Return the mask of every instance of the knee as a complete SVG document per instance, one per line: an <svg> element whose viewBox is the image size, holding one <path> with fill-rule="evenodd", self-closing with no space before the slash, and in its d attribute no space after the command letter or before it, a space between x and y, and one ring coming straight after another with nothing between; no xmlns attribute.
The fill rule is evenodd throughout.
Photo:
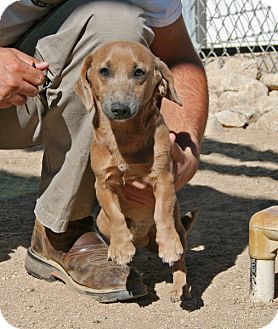
<svg viewBox="0 0 278 329"><path fill-rule="evenodd" d="M91 30L94 35L98 40L98 44L100 45L107 42L119 40L126 40L139 42L147 46L150 44L153 39L154 35L151 29L146 25L146 21L143 9L137 6L131 4L126 1L98 1L89 3L88 6L92 6L93 15L87 28Z"/></svg>

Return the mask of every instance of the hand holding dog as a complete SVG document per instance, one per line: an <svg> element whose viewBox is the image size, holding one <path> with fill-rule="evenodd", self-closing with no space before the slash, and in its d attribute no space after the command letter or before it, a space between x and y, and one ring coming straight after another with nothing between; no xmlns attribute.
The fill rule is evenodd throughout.
<svg viewBox="0 0 278 329"><path fill-rule="evenodd" d="M176 143L176 135L171 132L169 136L171 141L171 153L174 164L174 168L175 190L177 191L181 189L194 175L197 171L199 162L197 157L193 153L190 147L187 147L184 152L181 147ZM148 205L154 205L155 199L153 193L152 188L145 185L136 181L132 183L127 183L123 191L126 198L131 202Z"/></svg>
<svg viewBox="0 0 278 329"><path fill-rule="evenodd" d="M174 164L175 191L178 191L192 178L197 171L199 163L199 159L194 153L190 146L186 147L184 151L182 149L176 142L176 136L174 133L170 133L171 147L171 153Z"/></svg>
<svg viewBox="0 0 278 329"><path fill-rule="evenodd" d="M42 85L44 81L44 76L43 71L48 68L48 63L44 62L39 62L34 58L16 49L10 48L0 48L0 108L7 108L13 105L19 106L25 104L27 100L27 96L33 97L37 95L38 91L38 86ZM36 67L32 67L32 63L35 63Z"/></svg>

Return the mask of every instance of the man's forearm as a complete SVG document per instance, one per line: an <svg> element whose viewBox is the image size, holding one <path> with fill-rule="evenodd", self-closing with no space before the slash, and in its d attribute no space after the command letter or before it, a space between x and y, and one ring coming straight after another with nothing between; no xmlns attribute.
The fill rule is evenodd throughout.
<svg viewBox="0 0 278 329"><path fill-rule="evenodd" d="M183 148L190 146L197 149L192 149L193 152L199 153L199 149L203 136L208 114L208 96L206 76L201 63L193 61L195 62L182 62L172 65L171 70L174 76L175 86L178 93L181 99L182 103L181 107L165 99L163 99L161 110L166 123L170 129L177 134L176 142Z"/></svg>
<svg viewBox="0 0 278 329"><path fill-rule="evenodd" d="M163 99L161 111L169 128L177 134L176 140L183 149L191 143L195 144L196 152L199 152L199 148L203 135L207 118L208 106L208 96L206 76L203 66L194 48L188 33L182 15L178 20L172 24L168 26L160 28L153 28L156 37L151 45L151 51L169 66L174 76L176 90L180 97L183 105L180 107L172 102Z"/></svg>

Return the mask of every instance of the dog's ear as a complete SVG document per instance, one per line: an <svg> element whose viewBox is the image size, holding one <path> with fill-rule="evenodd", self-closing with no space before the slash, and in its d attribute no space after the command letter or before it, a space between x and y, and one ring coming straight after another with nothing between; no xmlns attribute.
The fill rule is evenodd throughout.
<svg viewBox="0 0 278 329"><path fill-rule="evenodd" d="M156 58L155 63L155 67L156 73L158 77L159 82L157 87L158 89L159 94L163 97L165 97L178 104L182 107L182 104L180 98L177 93L175 89L174 82L174 80L171 72L166 64L158 58Z"/></svg>
<svg viewBox="0 0 278 329"><path fill-rule="evenodd" d="M87 111L91 111L94 104L93 94L92 87L92 83L90 77L90 73L92 60L92 56L90 55L88 56L87 56L83 63L82 69L81 70L81 74L79 79L76 83L75 85L75 89L76 93L80 96L83 103Z"/></svg>

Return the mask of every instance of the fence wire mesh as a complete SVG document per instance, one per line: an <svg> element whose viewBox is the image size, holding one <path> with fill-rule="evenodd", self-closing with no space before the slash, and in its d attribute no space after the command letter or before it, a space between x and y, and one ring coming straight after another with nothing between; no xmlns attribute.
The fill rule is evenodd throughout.
<svg viewBox="0 0 278 329"><path fill-rule="evenodd" d="M263 1L257 0L183 0L183 13L192 39L196 48L205 65L212 56L218 58L220 67L224 62L225 57L236 54L249 53L251 57L256 58L260 70L270 72L278 72L278 24L271 7Z"/></svg>

